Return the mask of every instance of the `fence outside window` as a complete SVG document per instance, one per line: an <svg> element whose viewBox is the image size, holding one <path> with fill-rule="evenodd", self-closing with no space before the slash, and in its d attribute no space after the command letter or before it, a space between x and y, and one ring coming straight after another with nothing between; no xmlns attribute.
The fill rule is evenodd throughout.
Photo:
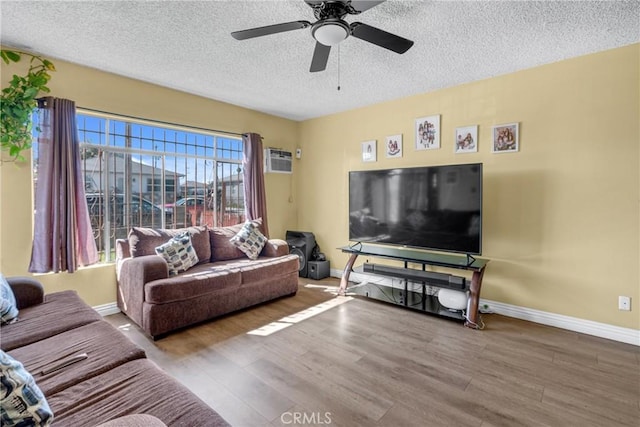
<svg viewBox="0 0 640 427"><path fill-rule="evenodd" d="M192 129L95 113L78 110L77 123L81 152L81 160L87 202L94 236L102 261L109 262L115 259L115 240L126 237L131 227L180 228L194 225L223 226L244 222L244 196L242 166L242 139ZM34 146L34 186L37 185L37 142Z"/></svg>

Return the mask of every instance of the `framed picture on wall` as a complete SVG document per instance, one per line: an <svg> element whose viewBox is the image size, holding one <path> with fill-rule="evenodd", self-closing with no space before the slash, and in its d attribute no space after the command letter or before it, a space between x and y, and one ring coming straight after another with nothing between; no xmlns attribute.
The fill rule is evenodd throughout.
<svg viewBox="0 0 640 427"><path fill-rule="evenodd" d="M440 115L434 115L432 116L424 117L416 119L415 124L416 150L440 149Z"/></svg>
<svg viewBox="0 0 640 427"><path fill-rule="evenodd" d="M478 128L477 124L472 126L458 127L455 131L455 153L472 153L478 151Z"/></svg>
<svg viewBox="0 0 640 427"><path fill-rule="evenodd" d="M402 133L397 135L389 136L386 137L386 157L391 158L402 157L402 143L403 145Z"/></svg>
<svg viewBox="0 0 640 427"><path fill-rule="evenodd" d="M505 124L494 126L492 134L492 152L494 153L519 152L519 138L518 134L519 128L519 123L513 123L509 124Z"/></svg>
<svg viewBox="0 0 640 427"><path fill-rule="evenodd" d="M377 157L376 153L377 149L377 140L368 141L362 142L362 162L377 162Z"/></svg>

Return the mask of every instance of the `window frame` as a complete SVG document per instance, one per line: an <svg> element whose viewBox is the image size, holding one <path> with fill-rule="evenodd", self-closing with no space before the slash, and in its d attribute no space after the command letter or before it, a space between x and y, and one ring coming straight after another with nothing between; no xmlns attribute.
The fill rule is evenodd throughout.
<svg viewBox="0 0 640 427"><path fill-rule="evenodd" d="M99 142L87 142L83 139L79 141L79 147L83 153L85 149L97 149L99 153L108 157L120 155L154 159L154 168L161 169L161 177L145 177L138 180L136 188L151 188L150 193L158 192L161 196L158 204L152 204L161 208L160 227L167 228L166 220L167 190L170 188L176 200L186 197L206 197L197 192L203 189L206 196L209 187L218 189L221 182L218 172L220 166L236 165L240 179L233 182L240 186L244 185L240 174L243 164L243 139L239 136L233 136L211 130L144 119L77 108L78 135L86 136L87 130L81 122L82 115L105 121L99 130L89 130L99 135ZM112 190L109 181L112 177L115 185L121 179L131 184L136 182L137 175L121 178L108 167L112 160L105 160L105 168L99 172L100 181L97 192L104 201L101 213L103 217L100 230L91 226L95 233L102 233L102 246L97 249L101 255L101 263L111 263L115 261L115 237L111 236L112 225L110 221L109 209L115 209L109 201L118 195L117 188ZM140 139L141 144L137 147L123 147L113 143L120 134L111 131L124 125L127 130L134 125L150 127L152 137L144 139L153 141L157 140L152 130L173 131L184 134L185 142L161 140L163 145L173 144L177 147L184 143L184 152L159 151L142 148L142 134L128 137ZM186 164L191 161L198 168L197 161L203 161L205 181L202 189L196 184L194 194L190 193L189 181L199 183L197 171L195 181L190 181L188 171L183 175L185 184L181 184L181 177L167 174L167 158L178 159ZM217 202L214 200L212 215L213 226L218 225L219 217ZM146 199L140 191L136 196L138 204L145 204ZM85 170L83 164L83 177L87 186L87 177L94 174ZM243 206L242 218L244 215L244 193L241 198L235 201ZM204 137L205 144L198 144L199 137ZM206 181L207 173L211 175L212 181ZM207 150L211 150L212 156L205 155ZM190 146L196 154L187 152ZM207 147L210 138L213 147ZM155 166L155 158L158 158L159 164ZM130 192L133 198L134 190L124 190ZM222 212L222 222L226 212ZM178 166L175 159L173 167ZM93 193L85 188L87 194ZM190 166L184 166L187 171Z"/></svg>

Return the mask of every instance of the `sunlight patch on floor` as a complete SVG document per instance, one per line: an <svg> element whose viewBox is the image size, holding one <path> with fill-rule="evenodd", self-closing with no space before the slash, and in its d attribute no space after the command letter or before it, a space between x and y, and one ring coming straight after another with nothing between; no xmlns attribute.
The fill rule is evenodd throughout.
<svg viewBox="0 0 640 427"><path fill-rule="evenodd" d="M308 284L304 285L305 288L314 289L323 289L325 293L328 293L332 294L337 295L339 287L337 286L332 286L313 284Z"/></svg>
<svg viewBox="0 0 640 427"><path fill-rule="evenodd" d="M253 330L246 333L250 335L266 336L286 328L292 325L292 323L285 323L278 321L273 322Z"/></svg>
<svg viewBox="0 0 640 427"><path fill-rule="evenodd" d="M337 297L301 311L285 317L279 320L248 332L246 333L250 335L267 336L281 330L287 327L312 317L349 301L353 299L353 297L345 297L339 296ZM306 285L306 287L310 287L310 285ZM315 285L311 286L320 287Z"/></svg>

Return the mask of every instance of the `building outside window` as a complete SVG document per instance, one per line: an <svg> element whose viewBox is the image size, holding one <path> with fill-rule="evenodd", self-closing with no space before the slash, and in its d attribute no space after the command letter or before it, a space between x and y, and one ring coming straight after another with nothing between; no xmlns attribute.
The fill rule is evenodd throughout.
<svg viewBox="0 0 640 427"><path fill-rule="evenodd" d="M194 225L223 226L244 222L244 198L242 166L242 139L194 129L84 111L78 109L77 120L86 197L94 236L103 261L107 262L115 260L115 239L126 238L131 227L180 228ZM37 142L34 146L34 189L37 184Z"/></svg>

